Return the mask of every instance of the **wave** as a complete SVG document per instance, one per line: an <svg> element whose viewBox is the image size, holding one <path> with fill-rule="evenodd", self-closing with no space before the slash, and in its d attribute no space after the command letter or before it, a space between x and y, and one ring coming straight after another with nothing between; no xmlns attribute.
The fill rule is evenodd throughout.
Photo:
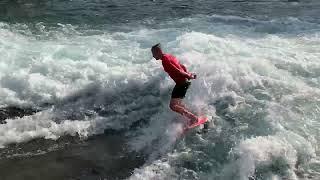
<svg viewBox="0 0 320 180"><path fill-rule="evenodd" d="M104 133L107 129L124 132L128 138L127 146L131 152L143 152L147 160L142 167L136 169L130 179L183 179L245 179L249 177L259 179L279 179L283 178L296 179L309 176L313 178L319 177L317 145L320 139L318 135L319 123L317 118L320 93L318 76L319 42L318 24L292 18L282 20L264 21L240 17L200 16L164 22L155 28L137 27L128 32L113 32L101 29L95 30L77 28L71 25L64 25L51 29L43 23L41 31L27 31L28 26L2 23L0 30L0 49L3 59L0 64L0 106L31 107L42 110L32 115L16 118L7 118L4 124L0 124L0 146L5 147L12 143L20 143L39 138L55 139L67 135L89 137ZM206 114L212 117L212 124L206 134L198 134L193 131L182 138L176 138L180 131L182 121L179 116L171 112L167 106L173 83L160 68L160 64L153 60L150 53L150 46L161 41L166 52L174 53L191 71L197 72L199 78L193 82L185 100L194 112ZM267 26L279 28L269 31Z"/></svg>

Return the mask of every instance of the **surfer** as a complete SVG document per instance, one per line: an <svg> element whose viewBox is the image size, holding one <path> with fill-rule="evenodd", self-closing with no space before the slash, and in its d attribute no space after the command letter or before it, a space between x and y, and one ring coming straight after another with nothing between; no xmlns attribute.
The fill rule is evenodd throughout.
<svg viewBox="0 0 320 180"><path fill-rule="evenodd" d="M175 82L176 84L173 89L170 102L170 106L169 104L170 109L176 112L189 119L189 124L192 124L198 121L198 117L192 113L186 107L183 103L182 100L184 98L187 91L191 83L190 81L191 79L195 79L197 78L196 74L188 72L185 66L181 64L177 58L170 54L167 54L162 51L160 43L157 44L153 46L152 45L151 51L153 55L153 57L157 60L162 60L162 64L164 69Z"/></svg>

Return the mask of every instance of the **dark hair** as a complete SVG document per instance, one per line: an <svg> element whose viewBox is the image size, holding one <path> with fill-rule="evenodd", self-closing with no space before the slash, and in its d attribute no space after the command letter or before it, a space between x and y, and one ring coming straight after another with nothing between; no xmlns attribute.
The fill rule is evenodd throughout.
<svg viewBox="0 0 320 180"><path fill-rule="evenodd" d="M159 43L157 44L153 46L152 46L151 50L157 49L161 49L161 44Z"/></svg>

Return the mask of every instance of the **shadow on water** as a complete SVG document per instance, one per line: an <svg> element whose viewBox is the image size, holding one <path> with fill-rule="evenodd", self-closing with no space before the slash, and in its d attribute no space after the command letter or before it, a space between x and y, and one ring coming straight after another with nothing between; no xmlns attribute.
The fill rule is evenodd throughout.
<svg viewBox="0 0 320 180"><path fill-rule="evenodd" d="M123 179L129 176L134 168L140 167L145 161L143 156L136 152L129 152L126 148L126 138L118 135L110 135L108 136L102 135L91 137L87 140L83 141L75 137L66 136L56 141L51 140L37 139L30 142L14 145L10 145L7 149L7 151L11 151L13 146L18 147L27 148L34 151L33 153L12 156L7 158L3 157L0 162L0 171L2 180L16 180L27 179L40 180L45 179L49 180L64 179L90 180L97 179ZM49 145L53 150L43 153L39 150L43 147L38 144L45 145L43 144Z"/></svg>
<svg viewBox="0 0 320 180"><path fill-rule="evenodd" d="M6 148L0 149L0 169L1 179L7 180L12 180L25 178L34 179L80 179L82 180L102 178L113 179L122 179L129 176L134 168L140 167L145 161L145 157L141 153L128 150L127 145L128 137L125 133L147 125L149 119L161 109L161 95L159 89L159 79L155 78L148 82L130 81L126 85L122 84L108 89L104 88L97 84L90 85L74 94L55 103L42 105L42 109L46 109L51 108L55 118L54 120L58 123L64 120L81 120L86 121L88 117L100 116L117 121L122 125L121 128L106 127L103 134L90 136L87 140L67 135L55 140L39 138L23 143L9 144ZM30 115L39 111L31 108L17 108L11 107L2 109L8 111L0 118L4 119L16 116Z"/></svg>
<svg viewBox="0 0 320 180"><path fill-rule="evenodd" d="M149 118L161 109L161 99L166 98L161 96L159 89L159 78L155 77L148 82L141 82L133 80L124 84L125 83L120 83L107 88L103 87L99 83L90 84L78 91L68 96L63 99L48 103L44 103L36 107L19 107L11 106L0 108L0 122L4 124L6 119L12 119L18 117L28 116L41 111L51 109L54 116L54 121L59 123L65 120L88 120L85 118L89 118L97 116L116 119L123 125L126 130L137 127L147 123Z"/></svg>
<svg viewBox="0 0 320 180"><path fill-rule="evenodd" d="M162 108L161 101L162 98L159 89L159 78L156 77L147 82L141 82L133 80L128 82L125 84L117 85L111 88L106 88L102 87L98 84L92 84L68 97L54 104L53 111L55 115L55 121L58 122L67 119L82 120L86 120L87 117L93 117L98 116L107 118L111 121L117 121L121 128L117 128L109 127L113 130L130 130L147 124L150 117L157 113Z"/></svg>

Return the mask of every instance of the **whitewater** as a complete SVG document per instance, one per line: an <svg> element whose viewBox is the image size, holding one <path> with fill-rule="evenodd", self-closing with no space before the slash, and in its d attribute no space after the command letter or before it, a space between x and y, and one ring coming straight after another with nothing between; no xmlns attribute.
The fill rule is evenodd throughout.
<svg viewBox="0 0 320 180"><path fill-rule="evenodd" d="M319 149L320 135L320 22L297 17L269 18L265 19L232 15L194 15L155 23L154 19L144 20L142 24L131 23L129 29L119 25L119 31L106 26L96 27L58 23L53 26L44 22L30 23L19 23L0 22L0 107L34 108L33 114L20 117L6 118L0 125L0 134L1 160L7 162L18 157L26 158L44 156L54 152L63 150L66 146L47 147L44 142L63 141L72 144L91 143L95 137L107 136L110 131L114 134L122 133L121 148L126 148L126 152L143 156L143 160L131 169L130 173L121 179L137 180L144 179L201 179L245 180L262 179L275 180L288 179L293 180L320 179L320 153ZM163 72L161 64L153 59L150 48L160 41L165 52L173 54L193 72L197 72L198 78L193 81L184 101L195 112L210 116L210 125L207 133L188 132L184 137L179 137L183 119L169 109L168 105L174 82ZM20 152L18 149L40 139L42 143L32 144L34 150ZM111 146L107 141L113 141L106 138L90 145L104 144ZM97 159L102 158L97 150ZM133 158L129 161L139 161Z"/></svg>

